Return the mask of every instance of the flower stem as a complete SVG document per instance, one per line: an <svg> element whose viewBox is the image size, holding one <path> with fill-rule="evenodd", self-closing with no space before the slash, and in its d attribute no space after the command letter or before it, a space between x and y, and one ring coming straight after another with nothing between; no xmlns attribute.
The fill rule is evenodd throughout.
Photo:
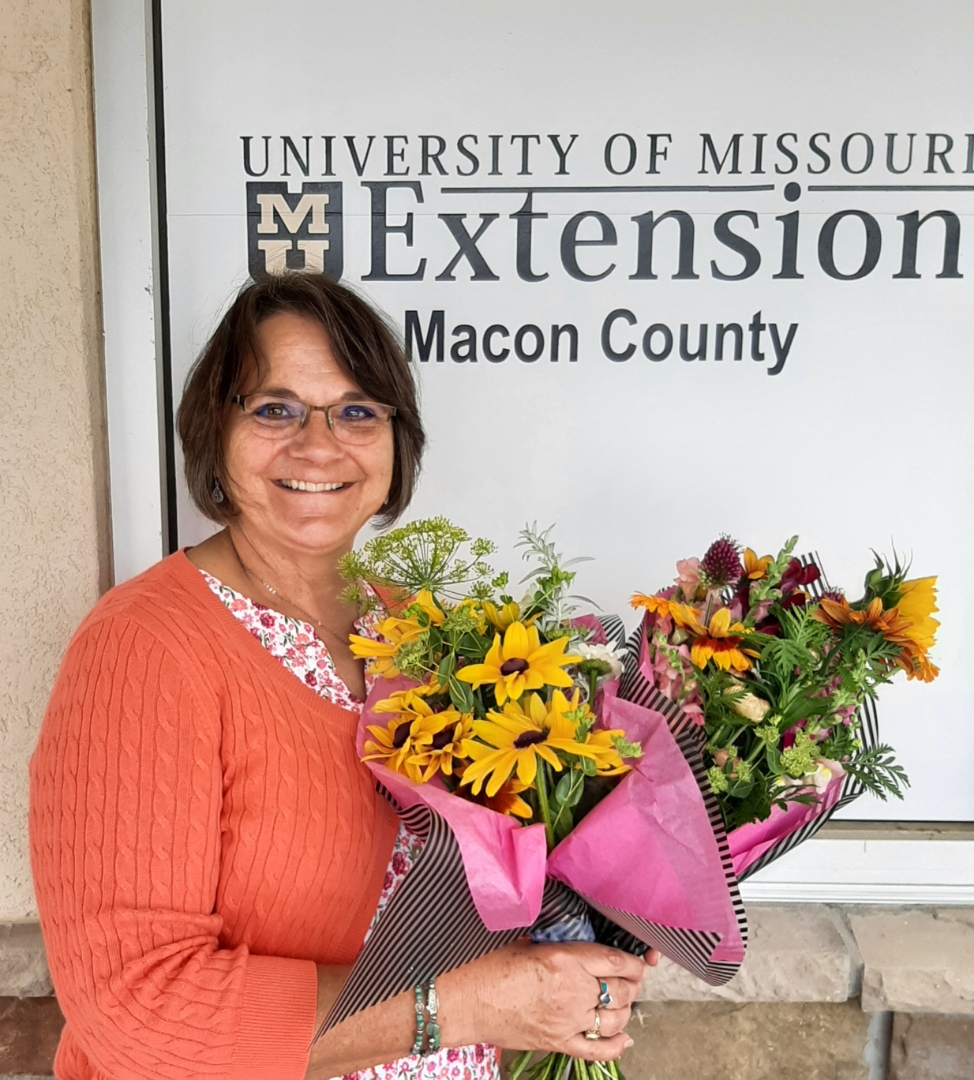
<svg viewBox="0 0 974 1080"><path fill-rule="evenodd" d="M548 851L552 851L555 845L554 833L548 800L547 783L547 764L539 759L536 777L536 787L540 813L545 826Z"/></svg>
<svg viewBox="0 0 974 1080"><path fill-rule="evenodd" d="M591 671L589 674L589 706L594 714L597 686L597 681L598 677L596 671Z"/></svg>

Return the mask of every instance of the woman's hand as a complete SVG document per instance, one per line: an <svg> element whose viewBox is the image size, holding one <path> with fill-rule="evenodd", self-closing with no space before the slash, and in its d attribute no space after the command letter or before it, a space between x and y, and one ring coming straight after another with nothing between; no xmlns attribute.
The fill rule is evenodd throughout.
<svg viewBox="0 0 974 1080"><path fill-rule="evenodd" d="M512 1049L562 1052L588 1060L615 1060L633 1041L623 1033L648 963L655 965L659 957L654 951L644 960L607 946L586 943L532 944L525 940L505 946L472 963L440 977L437 981L443 1044L452 1045L485 1042ZM607 984L612 1004L599 1008L601 1039L586 1039L584 1032L593 1028L602 982Z"/></svg>

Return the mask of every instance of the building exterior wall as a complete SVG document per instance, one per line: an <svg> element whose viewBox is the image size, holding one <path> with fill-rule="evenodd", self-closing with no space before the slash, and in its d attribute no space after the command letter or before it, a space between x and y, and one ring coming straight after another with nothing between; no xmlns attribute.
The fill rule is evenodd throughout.
<svg viewBox="0 0 974 1080"><path fill-rule="evenodd" d="M27 766L61 654L75 626L111 580L99 308L89 6L87 0L0 0L0 403L0 624L0 920L28 918L35 914L27 847Z"/></svg>

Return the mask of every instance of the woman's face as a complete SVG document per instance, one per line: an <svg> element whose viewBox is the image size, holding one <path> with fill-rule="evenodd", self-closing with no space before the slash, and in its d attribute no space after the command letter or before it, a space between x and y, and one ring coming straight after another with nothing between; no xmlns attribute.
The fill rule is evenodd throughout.
<svg viewBox="0 0 974 1080"><path fill-rule="evenodd" d="M342 553L351 547L357 532L384 504L391 483L394 455L392 420L374 440L361 446L339 442L329 428L324 412L312 411L303 427L290 438L275 439L264 436L236 405L226 435L226 482L241 513L237 523L262 550L310 554ZM255 367L244 386L243 394L272 390L316 406L367 398L335 356L324 328L312 319L281 312L262 321L257 331L266 363L259 377ZM341 485L333 490L316 491L298 490L292 486L297 480L309 485Z"/></svg>

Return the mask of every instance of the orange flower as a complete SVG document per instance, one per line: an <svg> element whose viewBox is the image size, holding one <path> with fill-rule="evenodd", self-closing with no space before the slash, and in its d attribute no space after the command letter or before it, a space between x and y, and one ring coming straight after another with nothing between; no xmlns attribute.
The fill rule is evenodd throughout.
<svg viewBox="0 0 974 1080"><path fill-rule="evenodd" d="M898 607L884 610L881 598L875 596L864 610L853 610L845 598L836 601L825 597L811 616L836 630L846 625L866 626L882 636L891 643L900 646L901 651L894 662L906 671L909 678L916 678L926 682L932 681L939 673L939 669L931 663L926 653L926 643L933 640L930 624L939 625L928 614L915 620L902 615Z"/></svg>
<svg viewBox="0 0 974 1080"><path fill-rule="evenodd" d="M640 593L635 593L630 600L630 605L634 608L642 607L650 613L659 615L662 619L670 616L673 608L684 606L677 602L658 595L647 595Z"/></svg>
<svg viewBox="0 0 974 1080"><path fill-rule="evenodd" d="M731 622L730 609L722 608L713 614L707 627L698 621L695 610L688 607L683 614L691 616L686 625L695 636L691 651L691 659L694 665L702 670L711 658L718 667L726 671L746 671L752 667L752 661L740 647L746 633L745 627L739 622Z"/></svg>
<svg viewBox="0 0 974 1080"><path fill-rule="evenodd" d="M746 548L743 553L744 576L751 580L761 580L767 576L767 567L773 562L773 557L769 555L768 556L758 557L752 549Z"/></svg>

